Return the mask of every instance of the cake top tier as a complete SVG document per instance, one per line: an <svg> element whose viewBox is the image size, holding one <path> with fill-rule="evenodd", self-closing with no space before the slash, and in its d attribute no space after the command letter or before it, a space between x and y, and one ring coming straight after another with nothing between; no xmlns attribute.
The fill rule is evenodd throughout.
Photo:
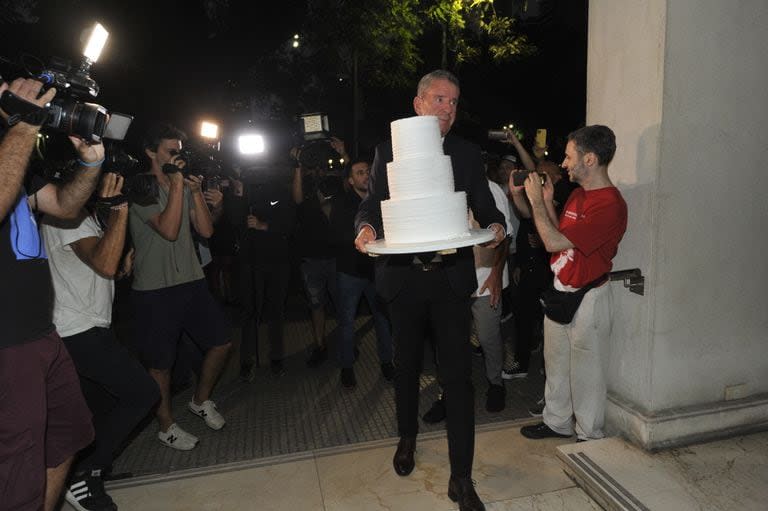
<svg viewBox="0 0 768 511"><path fill-rule="evenodd" d="M435 155L443 155L442 140L437 116L415 116L398 120L391 122L392 148L394 161L420 156Z"/></svg>

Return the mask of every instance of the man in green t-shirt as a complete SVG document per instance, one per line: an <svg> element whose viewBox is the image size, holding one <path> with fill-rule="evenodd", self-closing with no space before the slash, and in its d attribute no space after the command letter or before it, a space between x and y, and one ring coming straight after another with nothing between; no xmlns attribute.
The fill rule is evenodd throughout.
<svg viewBox="0 0 768 511"><path fill-rule="evenodd" d="M144 149L150 164L150 172L158 181L158 196L152 205L131 204L129 226L135 250L133 297L136 316L136 347L160 389L161 399L156 415L160 428L158 439L166 445L181 450L190 450L197 444L198 438L179 427L172 417L170 402L170 372L176 358L176 349L180 334L185 331L205 354L195 394L187 406L189 410L202 418L211 429L219 430L226 424L210 397L215 383L223 369L230 346L229 326L223 312L210 293L194 249L191 228L204 239L213 234L213 224L201 187L201 178L183 173L185 162L179 156L186 135L168 124L159 124L150 129L144 139Z"/></svg>

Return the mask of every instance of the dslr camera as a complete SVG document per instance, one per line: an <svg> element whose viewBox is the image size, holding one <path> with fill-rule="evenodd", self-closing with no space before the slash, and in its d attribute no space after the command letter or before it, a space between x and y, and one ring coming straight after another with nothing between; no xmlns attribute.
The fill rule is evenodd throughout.
<svg viewBox="0 0 768 511"><path fill-rule="evenodd" d="M159 195L158 182L154 175L141 172L141 165L138 159L129 154L119 144L110 144L105 150L105 161L102 166L103 172L112 172L123 176L124 180L121 194L127 198L129 202L141 205L149 205L155 203Z"/></svg>

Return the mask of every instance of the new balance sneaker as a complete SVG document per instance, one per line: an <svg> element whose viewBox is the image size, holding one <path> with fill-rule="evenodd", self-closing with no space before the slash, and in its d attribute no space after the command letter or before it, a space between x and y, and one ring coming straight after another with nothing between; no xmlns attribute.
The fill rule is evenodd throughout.
<svg viewBox="0 0 768 511"><path fill-rule="evenodd" d="M502 370L502 378L506 380L517 379L523 378L527 377L528 371L522 370L519 362L515 360L509 367Z"/></svg>
<svg viewBox="0 0 768 511"><path fill-rule="evenodd" d="M226 422L222 415L217 411L215 403L208 399L198 406L193 400L188 403L188 409L194 414L204 419L205 422L208 427L215 430L220 430L226 423Z"/></svg>
<svg viewBox="0 0 768 511"><path fill-rule="evenodd" d="M117 507L113 501L105 491L101 474L101 470L91 470L93 471L75 474L65 493L65 499L72 507L78 511L117 511Z"/></svg>
<svg viewBox="0 0 768 511"><path fill-rule="evenodd" d="M172 448L185 451L193 449L199 441L197 437L185 431L175 423L169 427L167 432L158 431L158 439L165 445Z"/></svg>

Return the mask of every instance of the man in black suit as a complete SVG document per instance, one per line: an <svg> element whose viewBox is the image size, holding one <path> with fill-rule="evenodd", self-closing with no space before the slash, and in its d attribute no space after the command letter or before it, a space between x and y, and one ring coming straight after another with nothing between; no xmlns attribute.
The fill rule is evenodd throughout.
<svg viewBox="0 0 768 511"><path fill-rule="evenodd" d="M425 254L377 257L375 277L377 290L390 307L395 349L395 381L397 417L400 440L393 461L395 472L404 477L413 470L418 420L419 375L421 370L425 335L429 332L437 345L438 377L445 392L449 452L451 471L448 494L451 499L459 502L461 511L473 511L486 509L472 486L471 474L474 445L474 416L473 387L471 381L471 347L469 342L471 323L470 296L477 286L472 248L464 247L449 255ZM495 232L495 239L488 245L494 247L504 239L504 217L496 208L484 174L481 153L477 146L448 133L455 119L459 94L459 80L449 71L438 70L425 75L419 83L413 105L417 115L433 115L438 117L445 153L451 157L456 191L466 191L469 205L481 226L487 226ZM360 206L356 220L356 248L365 253L365 245L383 235L380 201L390 199L385 165L393 160L391 142L384 142L377 147L369 183L369 193Z"/></svg>

